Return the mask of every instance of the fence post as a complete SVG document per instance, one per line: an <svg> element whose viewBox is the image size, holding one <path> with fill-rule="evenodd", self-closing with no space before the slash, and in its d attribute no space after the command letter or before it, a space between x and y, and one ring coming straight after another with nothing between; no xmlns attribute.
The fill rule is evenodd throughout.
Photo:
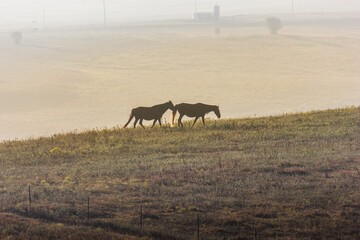
<svg viewBox="0 0 360 240"><path fill-rule="evenodd" d="M199 214L197 214L197 239L200 239L200 221Z"/></svg>
<svg viewBox="0 0 360 240"><path fill-rule="evenodd" d="M29 197L28 195L29 199L29 215L31 211L31 186L29 185L28 189Z"/></svg>
<svg viewBox="0 0 360 240"><path fill-rule="evenodd" d="M90 206L90 199L88 195L88 200L87 213L87 218L88 222L90 218L90 210L89 212Z"/></svg>
<svg viewBox="0 0 360 240"><path fill-rule="evenodd" d="M140 223L141 233L142 235L143 227L143 212L142 203L140 206Z"/></svg>

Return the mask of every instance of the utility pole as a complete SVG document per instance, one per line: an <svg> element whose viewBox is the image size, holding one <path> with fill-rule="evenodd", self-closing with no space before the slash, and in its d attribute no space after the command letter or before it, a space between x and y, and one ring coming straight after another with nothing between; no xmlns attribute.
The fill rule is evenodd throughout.
<svg viewBox="0 0 360 240"><path fill-rule="evenodd" d="M43 28L47 27L46 26L46 16L45 7L43 10Z"/></svg>
<svg viewBox="0 0 360 240"><path fill-rule="evenodd" d="M106 11L105 0L103 0L103 7L104 21L104 25L108 24L107 23L106 16Z"/></svg>

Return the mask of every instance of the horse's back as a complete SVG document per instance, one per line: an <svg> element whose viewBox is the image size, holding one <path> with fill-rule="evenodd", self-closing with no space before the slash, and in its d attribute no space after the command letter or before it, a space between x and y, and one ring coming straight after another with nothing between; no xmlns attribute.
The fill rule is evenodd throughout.
<svg viewBox="0 0 360 240"><path fill-rule="evenodd" d="M152 107L137 107L132 110L133 114L138 118L148 120L157 119L161 117L163 113L156 108Z"/></svg>
<svg viewBox="0 0 360 240"><path fill-rule="evenodd" d="M182 103L175 105L175 108L179 111L186 111L194 108L194 104L185 103Z"/></svg>
<svg viewBox="0 0 360 240"><path fill-rule="evenodd" d="M201 103L193 104L186 103L182 103L175 106L177 110L178 110L181 115L185 115L189 117L194 117L201 116L203 113L202 108L203 108Z"/></svg>
<svg viewBox="0 0 360 240"><path fill-rule="evenodd" d="M183 103L175 105L175 108L178 109L189 109L200 110L209 106L211 105L207 105L202 103L191 104L187 103Z"/></svg>

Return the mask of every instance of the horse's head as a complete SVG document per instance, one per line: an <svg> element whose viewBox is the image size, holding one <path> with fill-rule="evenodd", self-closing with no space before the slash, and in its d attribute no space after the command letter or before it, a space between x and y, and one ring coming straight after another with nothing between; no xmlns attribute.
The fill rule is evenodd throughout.
<svg viewBox="0 0 360 240"><path fill-rule="evenodd" d="M219 106L215 106L214 111L214 112L218 118L221 118L220 109L219 111Z"/></svg>
<svg viewBox="0 0 360 240"><path fill-rule="evenodd" d="M172 101L169 100L167 103L168 108L172 110L173 112L175 110L175 106L173 105Z"/></svg>

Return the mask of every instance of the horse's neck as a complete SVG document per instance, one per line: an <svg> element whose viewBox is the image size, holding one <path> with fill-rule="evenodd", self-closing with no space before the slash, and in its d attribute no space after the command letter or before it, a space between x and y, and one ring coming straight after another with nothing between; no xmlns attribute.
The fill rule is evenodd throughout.
<svg viewBox="0 0 360 240"><path fill-rule="evenodd" d="M206 109L207 113L211 112L215 110L215 107L211 105L206 105Z"/></svg>
<svg viewBox="0 0 360 240"><path fill-rule="evenodd" d="M168 108L167 103L166 103L159 105L159 108L163 113L169 109L169 106Z"/></svg>

